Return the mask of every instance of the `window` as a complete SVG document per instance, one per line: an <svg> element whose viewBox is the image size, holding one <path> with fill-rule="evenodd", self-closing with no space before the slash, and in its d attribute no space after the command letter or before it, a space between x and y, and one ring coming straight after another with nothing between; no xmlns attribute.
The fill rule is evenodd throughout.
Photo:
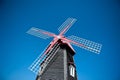
<svg viewBox="0 0 120 80"><path fill-rule="evenodd" d="M75 77L75 67L72 65L69 66L70 74L72 77Z"/></svg>

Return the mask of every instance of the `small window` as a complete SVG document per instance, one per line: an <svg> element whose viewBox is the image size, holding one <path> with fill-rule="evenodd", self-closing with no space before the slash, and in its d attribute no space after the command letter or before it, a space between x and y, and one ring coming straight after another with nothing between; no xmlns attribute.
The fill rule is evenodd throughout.
<svg viewBox="0 0 120 80"><path fill-rule="evenodd" d="M72 77L75 77L75 67L72 65L69 66L70 74Z"/></svg>

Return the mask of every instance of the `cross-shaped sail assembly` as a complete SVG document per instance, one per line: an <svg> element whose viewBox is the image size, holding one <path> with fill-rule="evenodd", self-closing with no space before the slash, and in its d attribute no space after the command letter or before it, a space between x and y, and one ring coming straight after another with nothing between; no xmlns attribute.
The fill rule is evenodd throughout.
<svg viewBox="0 0 120 80"><path fill-rule="evenodd" d="M32 35L43 39L47 39L52 37L54 38L53 41L52 40L50 44L42 53L42 55L41 53L39 57L38 55L38 57L32 64L29 68L30 70L36 73L38 73L38 72L40 68L40 66L39 66L46 57L46 56L48 53L54 46L58 41L59 40L63 41L61 42L68 44L71 48L71 45L75 45L76 46L92 52L99 54L101 50L102 44L97 43L89 40L78 37L73 35L66 37L64 35L76 21L76 19L74 18L68 18L58 29L58 30L60 33L61 34L57 35L51 32L47 31L37 28L33 27L27 31L27 33Z"/></svg>

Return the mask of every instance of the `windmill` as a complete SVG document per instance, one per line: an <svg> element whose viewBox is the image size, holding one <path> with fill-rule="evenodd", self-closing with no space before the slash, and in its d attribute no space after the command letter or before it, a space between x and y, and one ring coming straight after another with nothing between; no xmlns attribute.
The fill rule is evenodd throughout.
<svg viewBox="0 0 120 80"><path fill-rule="evenodd" d="M64 35L76 21L76 19L74 18L68 18L58 29L58 31L61 33L57 35L51 32L50 32L40 29L33 27L28 30L27 33L40 38L45 39L53 37L54 38L47 47L38 57L32 64L29 68L31 71L37 74L37 76L36 80L77 80L76 68L74 62L73 55L74 57L75 52L71 45L71 44L81 48L97 54L99 54L101 50L102 45L98 43L85 39L78 37L73 35L66 37Z"/></svg>

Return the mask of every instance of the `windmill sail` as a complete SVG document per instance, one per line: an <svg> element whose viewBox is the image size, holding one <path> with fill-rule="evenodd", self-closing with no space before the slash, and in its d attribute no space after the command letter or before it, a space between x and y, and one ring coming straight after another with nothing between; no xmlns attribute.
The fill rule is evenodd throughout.
<svg viewBox="0 0 120 80"><path fill-rule="evenodd" d="M97 43L86 39L80 38L76 36L72 35L73 36L66 37L72 41L70 43L74 45L87 50L95 53L99 54L101 50L102 44Z"/></svg>
<svg viewBox="0 0 120 80"><path fill-rule="evenodd" d="M59 32L62 32L67 26L67 28L64 32L64 34L68 31L73 24L78 20L74 18L69 18L58 28Z"/></svg>
<svg viewBox="0 0 120 80"><path fill-rule="evenodd" d="M29 67L28 69L36 74L38 74L39 69L40 71L40 66L41 62L45 59L46 55L44 55L44 53L47 48L46 47L43 51L35 60Z"/></svg>
<svg viewBox="0 0 120 80"><path fill-rule="evenodd" d="M44 30L37 28L33 27L27 31L27 33L35 36L41 38L46 39L54 36L55 34Z"/></svg>
<svg viewBox="0 0 120 80"><path fill-rule="evenodd" d="M53 57L56 53L59 48L59 44L57 42L53 47L53 48L51 48L51 49L48 53L44 55L45 50L48 48L48 45L46 49L44 49L44 51L38 56L34 62L30 65L29 70L35 73L36 75L37 73L38 75L39 71L41 71L40 73L43 73L42 72L43 70ZM41 69L40 63L41 65L44 60L44 66L42 66L42 70ZM53 50L52 50L54 47L56 48Z"/></svg>

